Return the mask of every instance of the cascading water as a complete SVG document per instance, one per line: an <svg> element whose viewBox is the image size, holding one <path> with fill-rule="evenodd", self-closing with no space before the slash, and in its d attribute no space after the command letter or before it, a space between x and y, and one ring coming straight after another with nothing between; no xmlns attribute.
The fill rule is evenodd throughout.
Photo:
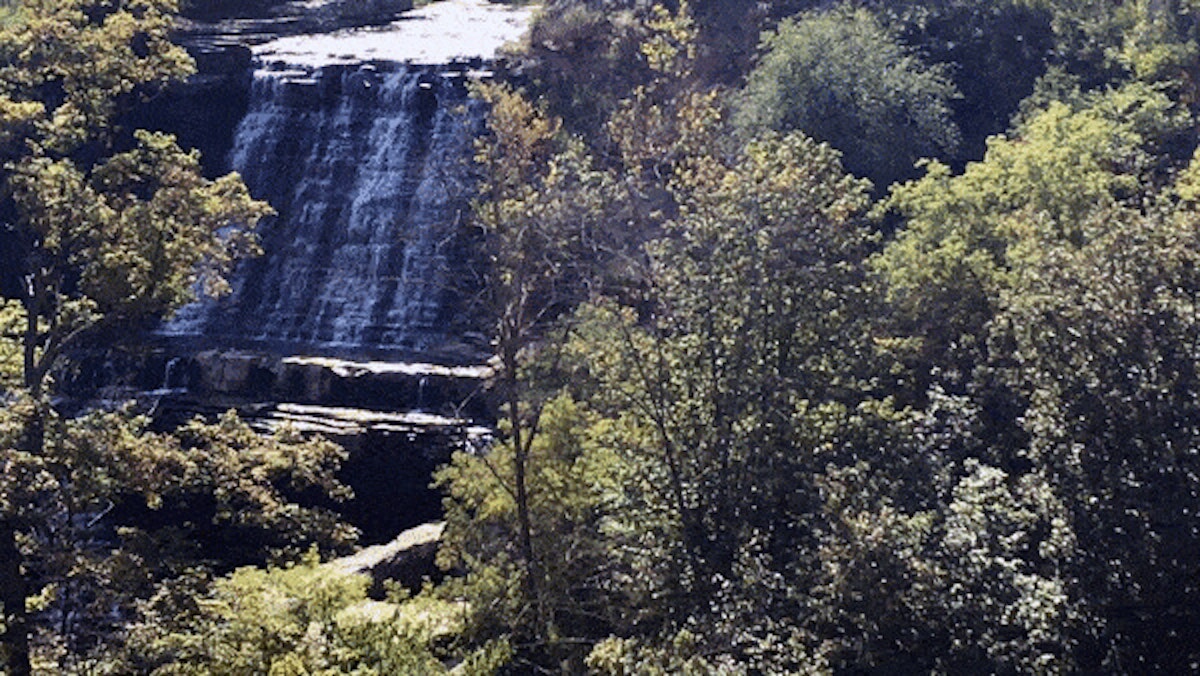
<svg viewBox="0 0 1200 676"><path fill-rule="evenodd" d="M227 168L240 172L254 197L268 201L279 213L259 226L264 256L244 263L232 278L233 292L223 300L199 302L182 310L158 332L204 348L249 348L282 356L291 354L461 361L480 357L463 335L472 328L463 300L474 290L465 215L474 186L468 172L474 141L482 126L482 106L468 97L465 82L494 57L500 46L521 36L532 10L478 0L441 0L409 13L385 27L283 37L254 46L255 64L247 111L235 131Z"/></svg>
<svg viewBox="0 0 1200 676"><path fill-rule="evenodd" d="M147 393L162 426L236 407L258 429L272 429L284 424L302 432L317 432L341 442L350 452L341 472L357 497L339 508L369 542L380 542L406 527L440 516L440 496L429 489L431 472L456 448L476 448L491 434L484 425L494 416L484 391L493 371L485 364L487 340L473 330L467 297L478 288L466 212L475 189L470 166L474 140L483 128L483 106L468 96L466 81L485 72L499 45L517 38L527 24L531 10L477 0L439 0L386 27L284 37L253 46L254 68L245 110L234 132L226 168L240 172L254 197L268 201L278 213L258 226L264 255L244 262L231 277L232 294L186 307L160 329L167 373L154 380L163 387Z"/></svg>
<svg viewBox="0 0 1200 676"><path fill-rule="evenodd" d="M206 336L228 345L249 345L279 352L302 351L352 355L425 352L451 339L459 315L462 271L451 269L463 246L463 219L471 188L468 163L482 115L478 104L468 98L461 71L386 63L258 70L253 81L249 111L236 130L229 166L242 174L253 195L270 203L279 213L260 228L264 257L247 262L235 277L233 294L216 302L202 302L183 309L161 332L173 336Z"/></svg>

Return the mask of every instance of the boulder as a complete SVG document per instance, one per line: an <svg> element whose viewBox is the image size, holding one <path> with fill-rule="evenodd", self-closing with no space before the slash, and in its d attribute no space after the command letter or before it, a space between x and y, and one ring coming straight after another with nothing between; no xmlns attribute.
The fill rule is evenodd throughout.
<svg viewBox="0 0 1200 676"><path fill-rule="evenodd" d="M441 522L424 524L405 531L388 543L364 548L355 554L332 561L326 565L340 573L367 574L372 578L372 585L369 592L372 598L383 598L386 593L385 582L390 581L398 584L411 591L418 591L426 580L437 582L445 575L436 565L435 558L446 525Z"/></svg>

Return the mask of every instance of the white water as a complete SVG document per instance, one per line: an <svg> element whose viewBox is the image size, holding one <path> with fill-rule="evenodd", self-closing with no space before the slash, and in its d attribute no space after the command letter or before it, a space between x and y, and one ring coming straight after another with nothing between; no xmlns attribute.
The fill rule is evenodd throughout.
<svg viewBox="0 0 1200 676"><path fill-rule="evenodd" d="M427 64L444 64L455 60L490 59L506 44L518 41L526 29L533 11L530 7L515 7L490 3L485 0L441 0L406 14L402 19L382 28L358 29L317 36L299 36L283 38L255 47L255 54L265 62L281 61L291 64L313 67L375 60Z"/></svg>
<svg viewBox="0 0 1200 676"><path fill-rule="evenodd" d="M456 58L492 58L499 46L519 36L531 12L472 0L445 0L426 7L382 30L362 29L327 35L286 38L259 45L249 111L236 129L229 165L242 174L254 197L267 200L280 214L259 229L265 255L242 266L232 281L234 290L229 298L187 306L160 333L226 344L252 344L307 353L422 352L452 339L459 248L471 182L466 171L482 115L480 105L467 99L460 72L393 62L440 64Z"/></svg>
<svg viewBox="0 0 1200 676"><path fill-rule="evenodd" d="M237 128L230 165L242 174L255 197L269 201L280 213L261 228L264 257L247 263L233 280L234 292L229 298L186 308L163 331L168 334L212 336L244 342L349 349L360 347L417 351L438 340L448 293L452 293L451 250L464 215L470 184L465 171L479 117L478 104L470 103L456 77L399 66L383 72L368 67L332 67L310 72L260 71L254 80L250 111Z"/></svg>

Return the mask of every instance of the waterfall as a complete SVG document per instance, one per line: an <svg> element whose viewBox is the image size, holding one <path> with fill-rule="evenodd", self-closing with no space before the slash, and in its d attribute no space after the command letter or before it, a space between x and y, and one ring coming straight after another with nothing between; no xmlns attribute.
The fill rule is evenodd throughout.
<svg viewBox="0 0 1200 676"><path fill-rule="evenodd" d="M283 353L368 354L412 354L433 350L462 333L462 261L467 243L463 221L472 189L468 164L482 120L481 106L468 97L461 68L362 63L261 68L254 74L248 112L236 128L229 166L241 174L254 197L268 201L279 213L259 225L264 256L245 262L232 278L233 292L225 298L188 305L160 330L162 335L198 339L221 346L254 347Z"/></svg>
<svg viewBox="0 0 1200 676"><path fill-rule="evenodd" d="M440 516L441 495L430 488L432 472L458 448L479 452L490 444L489 421L496 419L486 385L495 372L487 363L489 346L469 300L480 292L476 234L465 220L476 187L469 161L484 124L484 106L468 96L466 82L499 67L498 50L524 33L533 8L478 0L438 0L385 25L296 35L289 16L248 25L236 18L191 28L190 47L202 70L175 98L162 100L172 108L157 128L182 132L211 149L209 174L239 171L254 198L267 201L277 212L257 228L264 255L242 262L230 277L231 294L190 304L158 329L158 338L133 370L146 373L136 397L150 401L155 424L166 430L198 415L210 419L233 406L254 428L265 431L286 425L302 433L321 433L349 451L339 474L356 495L338 508L370 544L385 541L399 531ZM358 0L286 3L298 12L325 11L333 4L355 12L365 6ZM221 124L218 134L200 133L205 123Z"/></svg>

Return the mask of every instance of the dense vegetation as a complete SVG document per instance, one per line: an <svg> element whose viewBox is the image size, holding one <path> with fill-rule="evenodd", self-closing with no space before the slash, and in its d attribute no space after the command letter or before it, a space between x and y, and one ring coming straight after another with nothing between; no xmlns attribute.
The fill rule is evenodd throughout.
<svg viewBox="0 0 1200 676"><path fill-rule="evenodd" d="M486 455L459 454L435 479L446 495L445 582L369 601L364 581L323 568L303 543L334 547L345 533L325 514L301 511L277 490L284 477L329 488L336 452L323 442L257 438L232 418L155 435L122 410L69 419L56 414L52 377L69 359L68 343L114 319L157 314L183 301L200 263L216 274L244 241L212 237L263 213L233 176L207 183L167 136L141 134L127 152L104 143L114 106L187 65L161 37L162 0L107 5L86 0L36 0L0 37L0 145L5 155L5 226L30 266L6 308L0 551L8 671L20 675L30 652L45 671L183 674L598 673L1185 673L1200 666L1200 141L1200 4L1192 0L918 0L852 3L707 0L653 7L634 0L556 0L543 9L510 81L478 86L492 112L476 158L481 186L475 214L492 267L486 297L497 324L499 440ZM87 517L120 500L155 507L212 493L214 521L273 535L274 566L228 573L186 550L183 527L120 530L116 549L84 544Z"/></svg>
<svg viewBox="0 0 1200 676"><path fill-rule="evenodd" d="M0 245L11 268L4 270L0 319L0 370L4 402L0 418L0 603L3 613L0 653L8 675L119 669L113 655L138 600L148 598L161 585L200 584L214 567L265 560L273 555L294 557L316 543L331 548L353 535L328 512L300 507L288 497L309 486L339 494L345 490L332 478L342 451L328 441L302 439L289 431L265 438L231 415L210 423L192 422L171 434L156 433L129 407L66 416L59 387L79 347L129 330L189 300L196 286L217 294L226 286L223 275L235 258L256 249L252 227L270 208L251 199L237 175L205 180L196 153L181 150L170 135L140 131L122 134L115 123L120 112L192 68L189 56L167 40L175 5L169 0L137 0L115 4L82 0L33 0L16 4L11 20L0 26ZM134 518L140 510L177 518Z"/></svg>

